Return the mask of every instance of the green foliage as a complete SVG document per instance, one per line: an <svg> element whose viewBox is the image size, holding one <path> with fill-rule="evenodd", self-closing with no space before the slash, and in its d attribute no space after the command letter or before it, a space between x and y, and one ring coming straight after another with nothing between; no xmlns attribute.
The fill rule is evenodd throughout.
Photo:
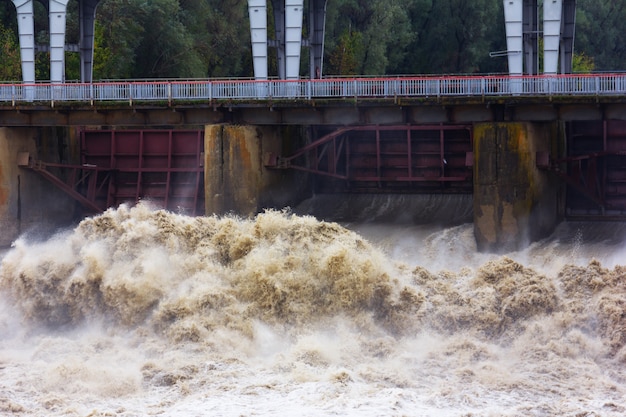
<svg viewBox="0 0 626 417"><path fill-rule="evenodd" d="M0 66L0 80L9 81L17 81L21 80L21 65L19 47L17 37L14 32L14 31L8 28L0 27L0 53L2 57L2 63Z"/></svg>
<svg viewBox="0 0 626 417"><path fill-rule="evenodd" d="M626 43L623 35L626 31L626 2L611 0L578 0L577 5L576 30L575 49L593 60L595 70L605 71L626 70Z"/></svg>
<svg viewBox="0 0 626 417"><path fill-rule="evenodd" d="M574 53L572 65L572 69L574 73L589 73L595 70L595 63L593 59L584 53Z"/></svg>
<svg viewBox="0 0 626 417"><path fill-rule="evenodd" d="M333 0L328 2L326 26L324 75L362 75L441 73L490 73L507 71L506 57L490 58L488 52L506 49L502 0ZM149 78L252 77L252 66L247 0L104 0L97 7L94 61L94 79ZM626 64L626 43L622 41L622 34L626 32L626 3L609 0L578 0L574 64L574 72L622 70ZM15 5L8 1L0 2L0 80L20 80L21 74ZM38 43L47 43L47 12L41 3L35 1L36 39ZM78 43L79 33L76 1L70 1L68 8L67 43ZM66 53L66 80L80 79L79 54ZM36 79L45 80L49 78L49 55L39 53L36 59ZM308 52L304 50L302 56L302 68L308 68ZM273 22L271 12L272 2L268 1L270 32ZM270 50L270 66L276 64ZM306 15L304 33L308 32Z"/></svg>

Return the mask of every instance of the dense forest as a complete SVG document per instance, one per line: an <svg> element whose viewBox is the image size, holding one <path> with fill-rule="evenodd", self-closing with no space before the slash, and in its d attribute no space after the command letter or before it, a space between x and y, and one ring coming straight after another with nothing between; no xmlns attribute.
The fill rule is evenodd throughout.
<svg viewBox="0 0 626 417"><path fill-rule="evenodd" d="M490 73L507 72L506 57L490 57L489 52L506 50L502 0L329 0L327 13L324 74L329 75L355 75L454 73ZM251 52L247 0L103 0L97 8L94 66L94 79L252 77ZM626 28L626 2L611 0L578 0L574 71L614 71L626 69L626 43L621 40ZM11 1L0 1L0 80L21 80L15 6ZM35 1L37 43L48 44L47 12L41 3ZM78 43L79 33L76 1L71 1L68 6L67 43ZM79 60L76 53L66 52L66 80L79 79ZM44 53L37 53L37 80L49 79L48 56ZM307 72L308 52L303 51L303 75Z"/></svg>

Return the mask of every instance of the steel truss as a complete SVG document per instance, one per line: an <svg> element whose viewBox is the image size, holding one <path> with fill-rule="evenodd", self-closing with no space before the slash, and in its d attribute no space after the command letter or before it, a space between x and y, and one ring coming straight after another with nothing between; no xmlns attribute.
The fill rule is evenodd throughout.
<svg viewBox="0 0 626 417"><path fill-rule="evenodd" d="M287 157L269 155L265 165L270 168L299 170L310 173L334 182L335 191L351 190L356 191L438 192L471 193L472 185L473 150L471 125L438 125L378 125L342 127L326 134Z"/></svg>

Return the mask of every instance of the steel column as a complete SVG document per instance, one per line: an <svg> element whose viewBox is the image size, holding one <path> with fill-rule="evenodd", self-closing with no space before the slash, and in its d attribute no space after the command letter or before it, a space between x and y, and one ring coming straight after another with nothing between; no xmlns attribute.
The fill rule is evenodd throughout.
<svg viewBox="0 0 626 417"><path fill-rule="evenodd" d="M67 5L70 0L49 0L49 23L50 61L50 81L53 83L61 83L65 81L65 46L66 24Z"/></svg>
<svg viewBox="0 0 626 417"><path fill-rule="evenodd" d="M248 0L248 4L250 23L253 63L255 79L260 80L266 80L268 77L268 59L267 18L267 7L266 0Z"/></svg>
<svg viewBox="0 0 626 417"><path fill-rule="evenodd" d="M22 79L25 84L33 84L35 81L35 44L34 23L33 0L12 0L16 8L17 12L18 27L20 48L22 72Z"/></svg>
<svg viewBox="0 0 626 417"><path fill-rule="evenodd" d="M554 75L558 73L559 49L561 37L562 17L563 5L562 0L544 0L544 25L543 29L544 51L544 73L550 75Z"/></svg>

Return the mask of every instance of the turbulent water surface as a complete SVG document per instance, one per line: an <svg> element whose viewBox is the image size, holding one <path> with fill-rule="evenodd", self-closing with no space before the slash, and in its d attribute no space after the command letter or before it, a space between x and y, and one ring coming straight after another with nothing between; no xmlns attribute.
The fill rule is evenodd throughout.
<svg viewBox="0 0 626 417"><path fill-rule="evenodd" d="M476 254L471 223L443 228L372 223L339 224L283 211L268 211L251 220L234 217L187 217L140 206L131 209L124 206L84 220L75 229L38 244L20 238L4 256L0 270L0 415L5 416L535 416L626 416L626 267L626 227L622 224L563 223L552 237L521 252L501 255Z"/></svg>

